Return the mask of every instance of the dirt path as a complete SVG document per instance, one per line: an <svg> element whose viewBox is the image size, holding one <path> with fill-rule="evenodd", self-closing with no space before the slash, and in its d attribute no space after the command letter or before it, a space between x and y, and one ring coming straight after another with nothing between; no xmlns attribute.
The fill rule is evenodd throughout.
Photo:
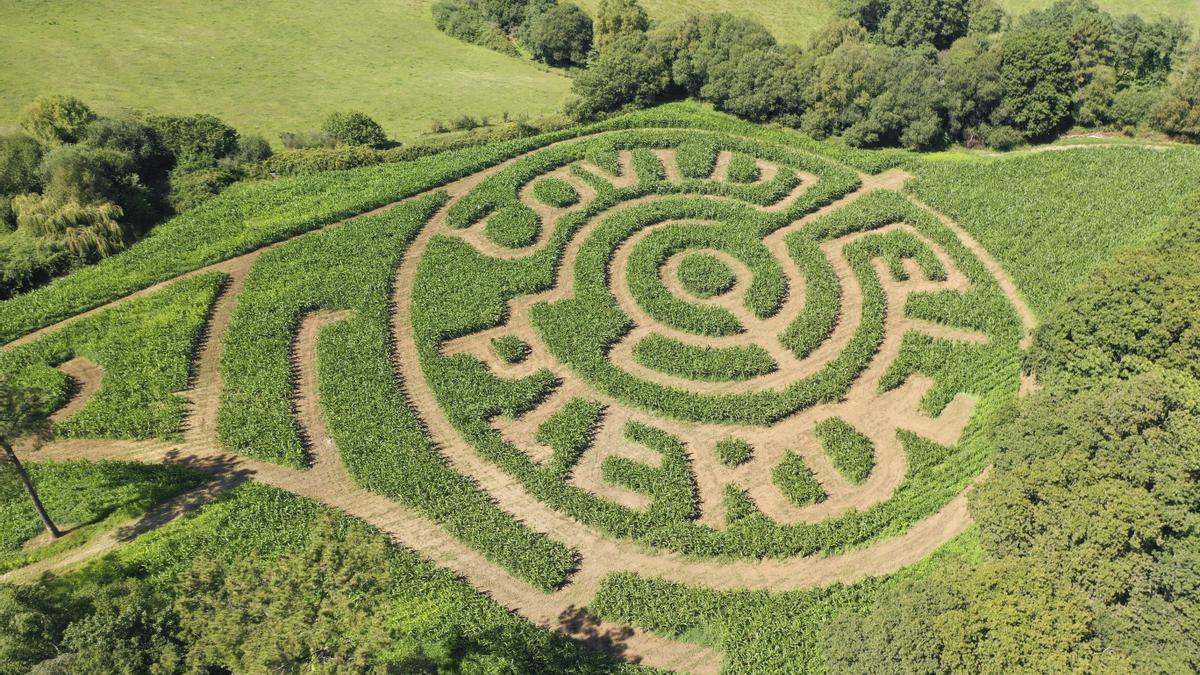
<svg viewBox="0 0 1200 675"><path fill-rule="evenodd" d="M58 368L70 381L68 403L50 415L51 422L56 423L62 422L81 410L99 389L104 374L102 369L89 360L83 357L76 357L61 364Z"/></svg>
<svg viewBox="0 0 1200 675"><path fill-rule="evenodd" d="M444 187L452 198L419 234L396 272L393 297L394 364L403 387L449 465L477 482L501 507L531 527L581 551L581 568L560 591L545 594L507 573L415 511L358 487L347 475L320 412L316 349L322 329L350 316L344 312L314 312L303 318L295 336L296 412L313 468L297 470L223 453L215 439L221 389L220 346L242 288L257 256L285 241L184 275L222 270L230 279L217 301L195 367L194 386L186 393L192 404L181 443L75 440L56 442L38 453L37 459L119 459L151 463L171 462L204 469L217 479L211 486L156 507L142 519L144 532L186 514L231 485L251 478L321 502L384 530L404 546L459 575L503 605L534 622L626 659L661 668L710 673L720 669L718 652L592 618L585 611L607 573L629 570L645 576L720 589L792 590L886 574L920 560L971 524L964 493L902 534L834 556L735 561L693 560L605 536L536 500L505 472L480 458L451 425L424 378L409 317L416 266L433 235L458 235L484 251L489 244L478 225L467 230L450 230L444 221L450 204L518 157ZM745 486L769 515L785 522L815 521L885 500L903 477L905 462L893 430L905 427L941 443L953 443L973 413L974 402L960 396L937 420L920 415L917 406L932 384L919 376L885 395L865 394L898 351L899 339L906 330L920 330L958 339L972 339L966 333L951 335L941 327L919 325L889 311L886 342L866 375L853 386L850 405L819 406L801 414L787 432L797 439L821 415L839 414L876 441L876 469L862 486L850 486L808 442L777 442L778 429L734 428L755 442L755 460L740 469L721 468L713 458L710 446L731 428L656 420L652 424L686 439L705 505L712 505L726 481ZM549 367L564 378L564 386L543 406L502 430L511 440L528 442L539 423L576 395L610 405L599 444L638 461L654 463L656 454L618 441L624 423L647 415L598 394L551 358L529 325L509 323L501 332L517 334L535 348L528 361L516 366L501 365L493 356L485 360L505 377ZM758 477L794 445L831 493L825 503L801 509L780 501ZM638 509L640 495L607 485L598 474L604 454L588 452L571 480ZM575 258L587 233L579 233L570 243L554 290L535 300L524 297L513 302L511 317L524 317L534 301L573 295ZM543 217L543 236L531 249L539 249L557 219L595 198L595 191L566 170L556 174L575 185L582 198L579 205L561 210L534 203L526 188L520 197ZM798 228L874 189L899 189L907 175L892 172L862 177L863 189L786 227ZM846 292L842 312L851 316L861 313L861 292L844 262L843 241L827 249ZM119 546L127 535L113 533L45 565L58 569ZM635 182L628 150L618 155L622 173L612 177L582 161L580 166L620 186ZM905 284L887 284L889 306L899 306L906 294L931 282L916 275ZM473 351L500 331L487 331L444 346L447 351ZM82 385L68 406L83 406L88 382L97 383L100 375L75 364ZM764 209L786 208L816 181L808 176L782 202ZM681 180L673 153L659 153L669 180ZM831 342L844 345L856 321L840 321ZM167 281L80 315L84 316L157 290ZM11 343L25 343L80 318L74 317ZM730 154L720 153L713 176L727 175ZM955 225L955 233L978 256L983 249ZM803 279L795 275L796 304L789 311L803 307ZM717 509L704 508L704 522L716 523ZM774 175L769 164L761 164L760 181ZM786 232L768 244L778 252ZM1003 290L1019 302L1010 280ZM548 449L532 449L545 462ZM298 236L312 236L337 223Z"/></svg>

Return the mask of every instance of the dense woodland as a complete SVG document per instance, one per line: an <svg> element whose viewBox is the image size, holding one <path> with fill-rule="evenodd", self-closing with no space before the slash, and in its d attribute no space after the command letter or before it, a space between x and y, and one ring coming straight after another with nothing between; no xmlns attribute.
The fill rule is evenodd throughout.
<svg viewBox="0 0 1200 675"><path fill-rule="evenodd" d="M897 146L926 151L957 143L1003 148L1048 139L1072 126L1133 131L1146 128L1192 140L1200 139L1200 61L1191 42L1194 29L1181 19L1146 20L1136 15L1113 17L1090 0L1060 0L1046 9L1011 18L991 0L840 0L839 19L818 30L805 47L778 44L766 25L730 13L693 14L654 26L636 0L603 0L594 23L575 5L542 0L442 0L433 8L437 25L451 35L516 54L516 43L547 64L578 66L569 112L580 120L688 96L710 102L722 110L752 121L777 122L820 138L838 136L851 146Z"/></svg>

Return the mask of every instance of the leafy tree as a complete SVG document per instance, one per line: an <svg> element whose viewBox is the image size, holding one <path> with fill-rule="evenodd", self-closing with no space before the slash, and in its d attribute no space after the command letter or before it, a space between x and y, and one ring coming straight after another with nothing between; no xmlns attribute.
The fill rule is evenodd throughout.
<svg viewBox="0 0 1200 675"><path fill-rule="evenodd" d="M890 0L888 12L881 18L877 31L882 42L892 46L914 47L931 44L938 49L945 49L955 40L967 34L970 16L969 12L970 0Z"/></svg>
<svg viewBox="0 0 1200 675"><path fill-rule="evenodd" d="M64 654L41 666L40 671L95 673L126 673L130 675L151 672L168 673L179 671L181 646L174 637L177 630L175 616L171 609L171 597L138 578L125 578L106 583L93 583L85 586L73 601L82 608L72 613L73 621L63 630L60 642Z"/></svg>
<svg viewBox="0 0 1200 675"><path fill-rule="evenodd" d="M86 126L96 118L95 113L80 99L68 96L55 95L36 97L22 112L20 118L21 125L29 135L48 146L78 142Z"/></svg>
<svg viewBox="0 0 1200 675"><path fill-rule="evenodd" d="M1071 67L1071 53L1059 34L1049 30L1034 30L1007 36L1003 44L1000 77L1003 96L1004 119L1030 139L1044 138L1059 129L1070 120L1074 85Z"/></svg>
<svg viewBox="0 0 1200 675"><path fill-rule="evenodd" d="M1190 39L1192 28L1184 21L1179 19L1161 18L1148 22L1135 14L1118 17L1114 24L1114 60L1112 65L1117 69L1119 80L1152 85L1163 84L1179 61L1184 47Z"/></svg>
<svg viewBox="0 0 1200 675"><path fill-rule="evenodd" d="M335 112L326 117L320 130L341 145L359 145L377 147L387 144L387 136L381 126L371 118L362 112L353 111L349 112Z"/></svg>
<svg viewBox="0 0 1200 675"><path fill-rule="evenodd" d="M1195 141L1200 141L1200 53L1191 59L1182 69L1171 77L1167 90L1150 111L1151 122L1154 127L1166 133Z"/></svg>
<svg viewBox="0 0 1200 675"><path fill-rule="evenodd" d="M571 2L557 5L538 15L528 32L528 42L535 58L554 65L584 65L592 46L592 19L579 7Z"/></svg>
<svg viewBox="0 0 1200 675"><path fill-rule="evenodd" d="M1102 65L1096 67L1089 77L1089 82L1076 93L1076 111L1074 117L1076 124L1089 127L1101 127L1111 124L1115 118L1114 108L1118 89L1117 73L1112 67Z"/></svg>
<svg viewBox="0 0 1200 675"><path fill-rule="evenodd" d="M804 92L808 85L809 70L798 48L772 48L746 52L738 58L718 64L712 69L708 81L701 90L701 97L714 103L717 108L745 119L761 122L776 119L790 121L796 126L804 110Z"/></svg>
<svg viewBox="0 0 1200 675"><path fill-rule="evenodd" d="M809 40L808 55L813 58L830 55L837 48L846 43L859 43L866 42L869 36L864 26L852 19L843 19L829 22L814 32Z"/></svg>
<svg viewBox="0 0 1200 675"><path fill-rule="evenodd" d="M671 28L666 35L672 53L671 66L673 82L689 95L697 97L716 66L738 59L748 52L775 47L776 41L767 29L756 21L728 13L702 14L691 13Z"/></svg>
<svg viewBox="0 0 1200 675"><path fill-rule="evenodd" d="M85 204L73 201L60 202L51 198L35 194L19 195L12 200L18 227L82 260L90 260L111 254L124 248L125 230L120 221L124 213L120 206L108 201Z"/></svg>
<svg viewBox="0 0 1200 675"><path fill-rule="evenodd" d="M239 138L237 155L236 156L239 162L244 162L251 163L260 162L272 156L273 152L269 142L261 135L253 134L255 135L243 135Z"/></svg>
<svg viewBox="0 0 1200 675"><path fill-rule="evenodd" d="M62 619L56 609L53 595L42 584L20 585L6 585L0 585L0 675L25 675L37 664L54 657L59 653L56 642L62 628Z"/></svg>
<svg viewBox="0 0 1200 675"><path fill-rule="evenodd" d="M1001 53L986 37L968 36L957 41L947 50L939 54L947 115L947 131L952 137L964 139L968 145L973 145L980 141L979 129L990 124L994 114L1002 99L1002 88L1000 82Z"/></svg>
<svg viewBox="0 0 1200 675"><path fill-rule="evenodd" d="M92 148L104 148L127 153L133 160L137 173L146 180L152 180L164 176L169 169L172 159L170 154L153 128L135 121L106 118L101 118L89 124L84 131L82 143Z"/></svg>
<svg viewBox="0 0 1200 675"><path fill-rule="evenodd" d="M205 114L195 114L182 116L155 116L147 119L147 124L154 129L165 146L174 156L177 169L182 172L215 165L219 159L230 156L237 151L238 135L237 131L213 115Z"/></svg>
<svg viewBox="0 0 1200 675"><path fill-rule="evenodd" d="M479 0L477 4L485 19L497 25L503 30L511 32L519 27L526 19L529 0Z"/></svg>
<svg viewBox="0 0 1200 675"><path fill-rule="evenodd" d="M38 171L42 155L41 148L32 137L22 134L0 136L0 195L9 196L38 190L40 186Z"/></svg>
<svg viewBox="0 0 1200 675"><path fill-rule="evenodd" d="M579 97L569 102L567 112L577 119L591 119L603 113L618 110L626 106L646 107L662 100L668 95L671 87L671 71L668 47L662 40L649 37L643 33L631 33L613 39L601 50L592 65L574 79L572 90Z"/></svg>
<svg viewBox="0 0 1200 675"><path fill-rule="evenodd" d="M5 459L21 482L43 524L52 537L59 538L61 533L43 506L35 486L13 448L11 444L21 437L30 437L36 443L49 435L50 431L46 408L45 395L40 390L24 387L0 376L0 450L4 451Z"/></svg>
<svg viewBox="0 0 1200 675"><path fill-rule="evenodd" d="M611 40L628 33L645 33L649 28L649 19L647 13L636 0L601 0L594 27L595 41L597 48L603 49Z"/></svg>

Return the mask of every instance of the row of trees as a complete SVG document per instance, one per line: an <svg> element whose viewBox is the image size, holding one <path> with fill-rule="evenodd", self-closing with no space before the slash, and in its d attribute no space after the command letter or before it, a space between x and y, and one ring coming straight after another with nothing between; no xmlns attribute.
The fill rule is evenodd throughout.
<svg viewBox="0 0 1200 675"><path fill-rule="evenodd" d="M652 28L635 0L603 0L595 27L596 48L586 70L577 75L568 112L580 119L591 119L613 112L688 96L712 102L717 108L756 122L774 121L800 129L816 137L842 136L849 144L862 147L898 145L914 149L933 149L955 142L1003 147L1045 139L1074 125L1129 129L1145 124L1170 134L1200 141L1200 56L1187 48L1191 29L1184 21L1169 19L1145 20L1135 15L1112 17L1089 0L1063 0L1013 21L991 0L841 0L840 18L814 33L806 49L778 43L764 26L750 19L727 14L691 14L678 21Z"/></svg>
<svg viewBox="0 0 1200 675"><path fill-rule="evenodd" d="M972 493L971 505L985 560L890 588L867 614L845 614L826 629L823 646L830 672L1198 672L1200 664L1200 454L1200 199L1198 195L1152 247L1125 255L1095 271L1040 328L1028 363L1046 388L997 420L992 431L996 453L992 475Z"/></svg>
<svg viewBox="0 0 1200 675"><path fill-rule="evenodd" d="M593 38L593 22L590 16L576 4L560 3L556 0L439 0L432 7L435 26L455 38L490 48L514 56L519 55L518 44L524 47L538 60L554 66L580 66L585 64L592 48Z"/></svg>

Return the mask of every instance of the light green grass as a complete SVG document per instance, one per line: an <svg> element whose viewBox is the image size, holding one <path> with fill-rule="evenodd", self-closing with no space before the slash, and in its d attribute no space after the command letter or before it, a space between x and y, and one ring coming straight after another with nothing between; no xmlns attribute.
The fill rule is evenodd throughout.
<svg viewBox="0 0 1200 675"><path fill-rule="evenodd" d="M1135 13L1149 19L1165 16L1188 19L1195 27L1200 26L1200 3L1195 0L1095 0L1101 9L1117 16L1126 14ZM1015 16L1019 15L1034 9L1040 9L1050 5L1053 0L999 0L999 4Z"/></svg>
<svg viewBox="0 0 1200 675"><path fill-rule="evenodd" d="M433 118L446 119L461 113L498 117L504 112L540 115L557 111L570 86L567 78L524 61L454 40L434 29L427 0L356 0L334 3L311 0L263 0L248 3L229 0L68 0L52 3L35 0L0 0L0 125L12 125L22 107L37 94L70 93L85 99L101 113L112 114L128 108L165 113L209 112L218 115L242 131L263 133L274 143L282 131L316 128L325 114L334 110L359 109L377 119L391 136L403 139L427 131Z"/></svg>
<svg viewBox="0 0 1200 675"><path fill-rule="evenodd" d="M664 23L676 19L691 11L704 13L728 12L753 18L766 25L780 42L803 44L814 30L836 15L834 10L835 0L746 0L742 1L728 0L639 0L653 22ZM600 0L576 0L579 4L594 16L600 4Z"/></svg>

